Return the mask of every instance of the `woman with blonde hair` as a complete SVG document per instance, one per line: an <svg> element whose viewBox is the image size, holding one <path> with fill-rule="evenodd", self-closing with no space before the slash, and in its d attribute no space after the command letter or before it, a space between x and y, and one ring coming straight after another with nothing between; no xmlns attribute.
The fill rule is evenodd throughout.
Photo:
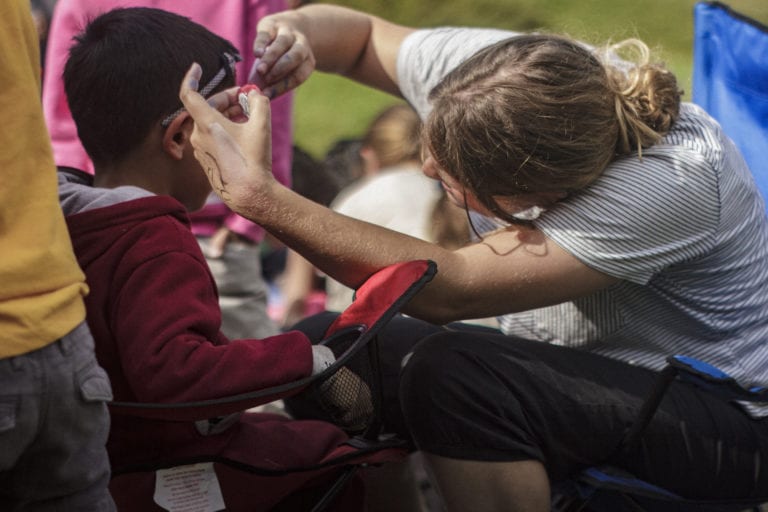
<svg viewBox="0 0 768 512"><path fill-rule="evenodd" d="M442 244L459 243L442 234L449 233L456 217L463 222L463 233L456 233L456 237L468 242L469 234L466 217L460 209L451 204L438 210L439 202L445 195L439 184L421 173L421 136L422 122L415 110L406 104L396 104L382 110L371 122L363 137L360 151L365 170L364 176L344 188L334 200L330 207L339 213L397 231L420 239ZM327 298L326 308L333 311L342 311L352 302L353 290L332 279L326 279Z"/></svg>
<svg viewBox="0 0 768 512"><path fill-rule="evenodd" d="M768 488L768 466L759 462L768 449L768 408L729 404L682 383L674 383L637 444L623 447L622 438L669 354L682 353L716 364L745 386L768 385L768 225L764 206L743 158L715 121L695 105L683 103L673 73L647 59L644 44L631 42L608 53L560 36L462 28L413 29L341 7L314 5L263 19L254 46L268 97L300 84L315 69L336 72L406 98L425 119L426 158L422 171L439 181L454 202L486 217L497 227L475 243L453 251L339 215L301 199L271 178L263 133L268 133L268 98L251 93L249 123L233 123L219 112L237 112L235 90L217 96L215 110L194 92L198 69L193 66L180 94L196 122L193 144L210 180L234 210L259 223L333 277L354 288L373 271L398 261L422 258L437 261L438 275L404 310L413 317L390 324L401 336L383 340L385 351L411 351L399 377L401 428L422 452L449 510L549 511L550 486L585 467L607 462L690 499L753 498ZM501 315L502 333L437 325L487 315Z"/></svg>

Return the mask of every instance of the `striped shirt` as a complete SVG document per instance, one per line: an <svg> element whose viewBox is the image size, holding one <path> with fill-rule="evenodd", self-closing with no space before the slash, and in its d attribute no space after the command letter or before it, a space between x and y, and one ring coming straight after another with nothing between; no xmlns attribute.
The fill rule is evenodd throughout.
<svg viewBox="0 0 768 512"><path fill-rule="evenodd" d="M622 280L616 285L570 302L500 317L503 332L528 338L584 349L648 368L660 369L669 354L686 354L717 366L746 385L768 385L768 312L768 224L765 207L743 158L715 121L696 105L683 104L680 117L669 134L659 143L643 152L643 159L631 155L614 161L590 187L549 210L534 222L545 235L588 266ZM415 32L402 44L398 61L398 77L405 96L425 116L430 109L425 96L443 75L481 47L514 33L473 29L440 29ZM749 407L751 413L761 416L768 415L768 407ZM487 220L485 226L498 227L498 221Z"/></svg>

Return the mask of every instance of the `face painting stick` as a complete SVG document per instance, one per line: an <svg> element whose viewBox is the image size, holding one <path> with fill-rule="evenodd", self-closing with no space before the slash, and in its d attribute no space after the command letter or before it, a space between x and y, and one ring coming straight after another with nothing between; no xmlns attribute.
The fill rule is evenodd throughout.
<svg viewBox="0 0 768 512"><path fill-rule="evenodd" d="M250 114L247 96L250 91L255 91L259 93L261 92L259 88L255 85L251 84L247 84L240 87L238 91L238 101L243 111L243 114L248 118Z"/></svg>

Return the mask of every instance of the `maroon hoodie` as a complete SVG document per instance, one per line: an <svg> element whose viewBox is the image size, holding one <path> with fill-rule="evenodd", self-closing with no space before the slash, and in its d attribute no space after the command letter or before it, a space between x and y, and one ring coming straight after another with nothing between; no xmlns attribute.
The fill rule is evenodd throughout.
<svg viewBox="0 0 768 512"><path fill-rule="evenodd" d="M88 323L96 340L98 360L110 376L116 400L154 402L192 401L248 392L285 383L310 375L312 367L311 344L303 334L295 331L264 339L228 340L220 331L221 318L215 282L190 227L186 211L180 203L168 196L155 196L136 188L101 189L88 186L86 176L80 176L81 184L70 178L59 189L77 260L86 274L90 292L87 298ZM108 206L93 207L93 197L120 201ZM87 205L75 213L76 204Z"/></svg>
<svg viewBox="0 0 768 512"><path fill-rule="evenodd" d="M151 402L193 401L244 393L284 383L310 375L312 366L311 343L297 330L264 339L229 340L219 331L221 320L215 283L190 227L184 206L170 197L153 195L134 187L103 189L90 187L90 176L74 171L59 171L59 193L77 258L86 275L90 291L86 301L88 323L94 336L98 361L111 377L115 400ZM195 459L206 456L239 461L276 470L317 464L347 438L345 434L330 424L314 421L294 421L273 415L247 414L222 434L202 436L192 423L153 421L113 415L108 447L113 466ZM323 472L290 475L270 492L259 490L265 506ZM262 508L251 502L254 511Z"/></svg>

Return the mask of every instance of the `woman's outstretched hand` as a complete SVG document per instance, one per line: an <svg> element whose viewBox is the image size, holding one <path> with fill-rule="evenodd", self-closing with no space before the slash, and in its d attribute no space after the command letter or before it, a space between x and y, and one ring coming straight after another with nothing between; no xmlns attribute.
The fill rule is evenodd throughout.
<svg viewBox="0 0 768 512"><path fill-rule="evenodd" d="M248 81L259 86L267 97L273 98L295 88L306 80L316 68L316 61L305 34L299 29L297 20L302 16L294 11L286 11L262 18L259 22L257 28L257 34L253 44L253 51L256 59Z"/></svg>
<svg viewBox="0 0 768 512"><path fill-rule="evenodd" d="M243 119L243 113L237 98L237 88L227 89L205 100L197 91L202 70L196 62L189 69L180 87L180 98L194 122L191 140L195 156L205 171L213 189L232 210L249 218L256 216L260 206L268 205L271 190L277 183L271 172L271 132L269 99L255 91L248 93L250 116L246 122L237 122L233 119Z"/></svg>

